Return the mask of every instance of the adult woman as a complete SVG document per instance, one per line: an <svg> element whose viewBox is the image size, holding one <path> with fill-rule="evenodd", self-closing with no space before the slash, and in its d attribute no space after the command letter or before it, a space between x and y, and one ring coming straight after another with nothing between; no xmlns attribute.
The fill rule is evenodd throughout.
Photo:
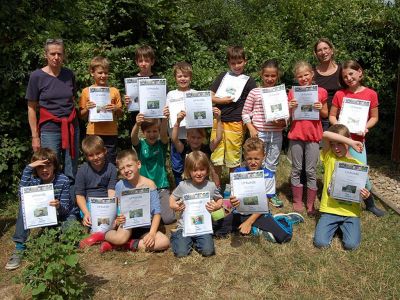
<svg viewBox="0 0 400 300"><path fill-rule="evenodd" d="M333 45L331 41L326 38L321 38L317 40L314 46L314 53L319 63L315 68L315 72L314 79L317 85L322 87L327 90L328 94L328 98L327 102L329 111L331 106L333 97L337 90L342 88L339 80L341 71L340 67L334 60L334 54L335 50ZM322 121L323 130L325 131L329 126L329 118L323 118Z"/></svg>
<svg viewBox="0 0 400 300"><path fill-rule="evenodd" d="M28 119L32 136L32 147L33 151L37 151L42 147L47 147L53 149L57 154L59 160L63 166L63 173L68 176L73 185L77 168L79 144L79 127L74 104L75 86L75 76L71 70L62 67L64 56L64 44L62 39L47 39L45 46L45 57L47 61L46 66L31 73L27 89L26 96L28 107ZM37 108L39 108L39 120L37 117Z"/></svg>

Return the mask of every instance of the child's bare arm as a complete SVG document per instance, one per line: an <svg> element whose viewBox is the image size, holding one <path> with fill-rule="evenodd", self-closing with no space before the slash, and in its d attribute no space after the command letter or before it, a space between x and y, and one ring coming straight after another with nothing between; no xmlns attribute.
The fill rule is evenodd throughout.
<svg viewBox="0 0 400 300"><path fill-rule="evenodd" d="M169 205L171 209L177 212L180 212L184 210L185 208L184 202L181 200L178 201L178 197L177 199L173 194L171 194L169 200Z"/></svg>
<svg viewBox="0 0 400 300"><path fill-rule="evenodd" d="M162 118L161 121L160 135L160 139L163 144L167 144L169 142L168 131L168 119L166 118Z"/></svg>
<svg viewBox="0 0 400 300"><path fill-rule="evenodd" d="M347 144L358 152L362 152L363 148L363 143L351 139L339 134L333 132L327 131L326 130L323 134L324 144L323 142L324 147L323 151L328 151L330 146L330 142L332 141L340 143Z"/></svg>
<svg viewBox="0 0 400 300"><path fill-rule="evenodd" d="M184 149L184 145L183 144L179 139L179 130L181 121L183 120L186 115L187 114L183 111L180 111L177 116L177 120L173 127L171 135L171 139L174 144L175 147L178 152L178 153L182 153Z"/></svg>
<svg viewBox="0 0 400 300"><path fill-rule="evenodd" d="M240 232L243 234L249 234L251 230L251 228L253 224L261 215L262 214L252 214L250 217L239 226Z"/></svg>
<svg viewBox="0 0 400 300"><path fill-rule="evenodd" d="M112 198L115 197L115 190L113 189L109 189L107 190L108 198Z"/></svg>
<svg viewBox="0 0 400 300"><path fill-rule="evenodd" d="M85 197L81 195L76 195L76 201L78 206L84 215L83 218L82 222L84 226L91 226L91 216L89 210L88 210Z"/></svg>
<svg viewBox="0 0 400 300"><path fill-rule="evenodd" d="M215 139L211 140L210 143L210 150L213 152L217 147L221 141L222 140L223 132L223 128L221 118L221 112L217 107L213 107L213 110L214 116L217 122L216 127L216 135Z"/></svg>
<svg viewBox="0 0 400 300"><path fill-rule="evenodd" d="M329 120L330 124L334 125L338 122L337 118L338 108L334 105L332 105L329 113Z"/></svg>
<svg viewBox="0 0 400 300"><path fill-rule="evenodd" d="M139 113L136 117L136 122L133 128L132 127L131 136L131 141L134 146L137 146L139 143L139 136L138 138L139 128L140 126L144 120L144 115L141 113Z"/></svg>
<svg viewBox="0 0 400 300"><path fill-rule="evenodd" d="M228 96L220 98L221 97L216 97L214 92L211 91L212 100L213 104L225 105L233 102L234 97L228 97Z"/></svg>

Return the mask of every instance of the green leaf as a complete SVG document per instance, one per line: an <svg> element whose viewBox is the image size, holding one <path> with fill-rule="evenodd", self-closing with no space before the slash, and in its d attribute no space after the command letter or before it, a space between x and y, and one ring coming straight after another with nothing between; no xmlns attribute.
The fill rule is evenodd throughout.
<svg viewBox="0 0 400 300"><path fill-rule="evenodd" d="M42 293L46 290L46 285L43 283L39 283L38 287L33 289L32 290L32 296L34 296L38 295Z"/></svg>
<svg viewBox="0 0 400 300"><path fill-rule="evenodd" d="M68 255L65 259L66 264L72 267L76 265L78 261L78 255L76 254L71 254L73 255Z"/></svg>

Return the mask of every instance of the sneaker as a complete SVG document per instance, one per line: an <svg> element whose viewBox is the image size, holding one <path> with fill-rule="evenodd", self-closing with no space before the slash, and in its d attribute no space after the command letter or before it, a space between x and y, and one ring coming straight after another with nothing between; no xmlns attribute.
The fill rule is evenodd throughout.
<svg viewBox="0 0 400 300"><path fill-rule="evenodd" d="M263 231L263 235L266 240L272 243L276 243L276 240L272 233L270 232Z"/></svg>
<svg viewBox="0 0 400 300"><path fill-rule="evenodd" d="M10 257L5 267L6 270L13 270L18 268L21 264L23 253L23 251L21 251L15 250L11 256Z"/></svg>
<svg viewBox="0 0 400 300"><path fill-rule="evenodd" d="M279 208L283 207L283 201L278 198L277 195L272 196L274 197L269 198L271 203L274 207L279 207Z"/></svg>
<svg viewBox="0 0 400 300"><path fill-rule="evenodd" d="M295 212L291 212L286 214L282 213L275 214L274 217L283 216L287 217L291 223L292 225L296 225L304 222L304 217L299 213Z"/></svg>

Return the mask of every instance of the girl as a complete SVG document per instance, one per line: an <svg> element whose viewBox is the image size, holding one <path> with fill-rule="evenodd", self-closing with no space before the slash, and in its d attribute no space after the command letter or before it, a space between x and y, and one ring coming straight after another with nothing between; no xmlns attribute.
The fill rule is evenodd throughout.
<svg viewBox="0 0 400 300"><path fill-rule="evenodd" d="M210 162L206 155L200 151L193 151L186 156L184 167L184 181L181 181L170 197L170 207L176 212L182 213L186 207L182 199L184 194L209 191L212 201L207 203L206 208L210 213L219 210L222 206L222 198L213 182L207 180L210 169ZM215 254L214 243L212 236L212 234L205 234L197 236L183 237L183 221L181 216L178 220L177 231L171 233L171 239L172 249L176 257L188 256L193 246L198 252L204 256L210 256Z"/></svg>
<svg viewBox="0 0 400 300"><path fill-rule="evenodd" d="M316 166L318 161L319 151L319 143L322 138L322 129L321 118L326 118L328 115L327 99L328 95L324 88L318 87L318 101L313 104L313 109L319 110L320 119L316 120L293 120L288 136L290 141L289 146L291 151L292 159L291 182L293 198L293 209L297 212L303 212L303 206L302 200L303 196L303 186L300 182L300 177L303 167L303 158L304 156L306 179L307 177L307 199L306 204L307 214L311 216L315 215L314 204L317 192L316 173ZM314 73L311 65L307 62L303 61L298 61L294 68L294 74L300 86L306 86L312 84ZM289 106L292 115L298 103L294 97L293 89L288 94Z"/></svg>
<svg viewBox="0 0 400 300"><path fill-rule="evenodd" d="M266 168L274 172L276 172L283 140L282 131L286 126L286 120L279 120L272 122L266 122L262 103L262 96L260 88L254 88L249 94L245 102L242 114L242 119L249 131L251 137L257 137L264 141L265 145L266 153L264 164ZM262 88L272 87L277 85L281 74L277 60L272 59L264 62L261 68L260 76L263 82ZM283 202L275 195L270 199L272 205L276 207L283 207Z"/></svg>
<svg viewBox="0 0 400 300"><path fill-rule="evenodd" d="M357 134L351 134L351 139L365 143L365 136L371 128L375 126L378 121L378 96L375 91L362 85L363 74L363 70L359 63L353 60L347 60L342 65L341 82L344 89L340 90L335 94L332 102L332 106L330 111L329 120L331 124L337 124L338 122L337 116L339 115L342 105L344 97L356 99L370 102L368 120L364 132ZM370 196L365 201L367 210L379 217L383 216L384 212L375 206L372 196ZM358 153L350 149L350 152L353 157L365 164L367 163L366 148L363 146L363 152ZM368 185L370 189L370 183Z"/></svg>

